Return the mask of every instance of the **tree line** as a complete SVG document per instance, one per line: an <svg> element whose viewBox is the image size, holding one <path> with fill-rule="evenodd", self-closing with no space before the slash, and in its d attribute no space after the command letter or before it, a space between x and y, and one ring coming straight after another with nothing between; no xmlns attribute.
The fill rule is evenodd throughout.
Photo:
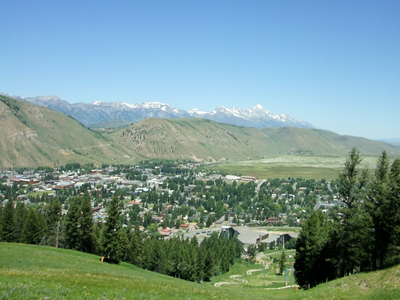
<svg viewBox="0 0 400 300"><path fill-rule="evenodd" d="M243 245L233 236L229 236L228 232L214 233L200 243L195 235L191 240L178 237L165 240L150 236L140 230L138 225L134 229L122 226L121 201L116 197L112 198L104 223L93 221L92 207L89 198L76 196L73 200L66 215L61 215L61 204L56 198L43 207L27 207L21 202L17 202L15 208L13 199L8 201L5 207L0 210L0 242L16 242L60 247L103 256L104 261L114 263L124 261L148 270L187 280L199 282L204 281L209 281L212 276L229 271L230 267L243 252Z"/></svg>
<svg viewBox="0 0 400 300"><path fill-rule="evenodd" d="M377 161L376 167L372 176L367 168L361 169L360 165L362 158L358 150L354 147L347 158L343 169L339 175L339 192L345 203L345 207L330 214L325 214L320 211L314 212L303 225L296 244L296 254L294 266L297 283L302 287L307 289L321 283L358 272L382 269L400 262L400 159L390 161L385 150Z"/></svg>

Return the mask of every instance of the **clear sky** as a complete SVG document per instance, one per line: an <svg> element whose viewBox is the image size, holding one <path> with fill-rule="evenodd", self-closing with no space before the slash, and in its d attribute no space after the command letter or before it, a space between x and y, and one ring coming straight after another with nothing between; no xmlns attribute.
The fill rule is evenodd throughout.
<svg viewBox="0 0 400 300"><path fill-rule="evenodd" d="M400 1L337 0L327 1L235 1L231 0L163 1L74 1L23 1L0 1L0 92L27 97L47 95L57 95L68 102L120 101L131 103L154 101L167 103L176 108L187 109L196 108L208 111L222 105L226 107L252 107L258 104L276 114L286 113L309 122L317 127L338 133L372 138L400 138Z"/></svg>

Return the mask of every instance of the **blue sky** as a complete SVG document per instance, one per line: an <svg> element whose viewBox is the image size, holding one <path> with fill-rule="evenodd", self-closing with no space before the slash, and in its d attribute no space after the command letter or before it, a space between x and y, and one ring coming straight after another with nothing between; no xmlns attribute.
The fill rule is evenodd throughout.
<svg viewBox="0 0 400 300"><path fill-rule="evenodd" d="M276 114L286 113L309 122L319 128L331 130L338 133L372 138L400 138L400 1L193 1L21 1L16 0L0 2L0 92L24 96L56 95L70 102L119 101L130 103L157 101L182 109L196 108L208 111L222 105L228 107L252 107L258 104Z"/></svg>

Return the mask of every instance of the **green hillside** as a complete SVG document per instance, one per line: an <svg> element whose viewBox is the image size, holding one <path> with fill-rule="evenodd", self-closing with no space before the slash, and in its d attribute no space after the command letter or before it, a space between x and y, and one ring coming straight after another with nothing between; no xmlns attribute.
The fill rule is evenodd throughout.
<svg viewBox="0 0 400 300"><path fill-rule="evenodd" d="M288 127L284 127L282 128L265 128L261 130L279 145L279 149L284 153L320 155L346 156L351 148L356 147L365 155L380 155L384 149L390 155L399 155L399 149L392 144L371 140L364 138L345 135L339 135L333 132L325 130Z"/></svg>
<svg viewBox="0 0 400 300"><path fill-rule="evenodd" d="M177 159L202 160L209 161L232 160L251 158L252 159L258 159L267 156L278 154L278 149L276 143L258 129L249 127L242 127L215 122L204 119L147 119L115 132L112 136L114 140L128 147L136 152L151 158Z"/></svg>
<svg viewBox="0 0 400 300"><path fill-rule="evenodd" d="M296 291L292 288L280 290L269 290L262 287L243 284L215 287L214 283L218 278L209 283L198 284L146 271L125 263L114 265L100 262L100 257L79 252L42 246L0 243L0 299L7 299L242 299L369 299L400 299L400 266L381 271L354 275L327 283L307 291L300 290ZM232 270L237 272L242 267L248 264L243 264ZM262 271L255 275L261 278Z"/></svg>
<svg viewBox="0 0 400 300"><path fill-rule="evenodd" d="M323 130L287 127L281 128L266 128L261 130L250 127L243 127L220 123L202 119L147 119L117 131L110 135L115 141L148 158L181 159L212 161L230 161L250 159L255 160L278 155L292 154L296 155L333 156L346 156L353 147L357 147L363 155L379 156L385 149L389 155L400 156L400 150L391 144L350 136L342 136L332 132Z"/></svg>
<svg viewBox="0 0 400 300"><path fill-rule="evenodd" d="M265 159L265 158L291 154L305 156L346 156L349 150L355 146L363 155L379 156L384 149L391 156L400 156L400 149L390 144L351 136L342 136L325 130L293 128L267 128L262 130L250 127L244 127L214 122L206 119L147 119L124 128L111 130L91 131L72 118L52 110L0 95L0 168L19 167L56 166L70 162L93 163L97 166L103 163L116 164L135 164L138 160L151 159L190 160L195 161L216 162Z"/></svg>
<svg viewBox="0 0 400 300"><path fill-rule="evenodd" d="M122 147L116 147L112 141L108 141L98 134L89 130L73 119L65 115L43 107L37 106L21 101L13 99L0 95L0 168L17 167L53 166L60 165L70 162L92 163L99 164L103 162L107 162L127 160L131 157Z"/></svg>

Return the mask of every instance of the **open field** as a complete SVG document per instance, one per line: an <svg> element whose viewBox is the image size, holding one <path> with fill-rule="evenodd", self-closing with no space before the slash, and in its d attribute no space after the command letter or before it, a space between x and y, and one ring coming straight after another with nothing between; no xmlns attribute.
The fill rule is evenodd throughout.
<svg viewBox="0 0 400 300"><path fill-rule="evenodd" d="M257 177L259 179L274 178L301 177L307 179L319 179L324 178L328 180L336 179L339 173L343 168L346 158L345 156L341 157L325 156L304 156L287 155L283 156L279 156L257 160L250 160L234 162L229 162L210 164L206 165L206 170L214 170L220 172L225 172L231 174L237 174ZM363 167L367 167L371 170L373 170L376 163L377 157L368 156L363 158L361 165Z"/></svg>

